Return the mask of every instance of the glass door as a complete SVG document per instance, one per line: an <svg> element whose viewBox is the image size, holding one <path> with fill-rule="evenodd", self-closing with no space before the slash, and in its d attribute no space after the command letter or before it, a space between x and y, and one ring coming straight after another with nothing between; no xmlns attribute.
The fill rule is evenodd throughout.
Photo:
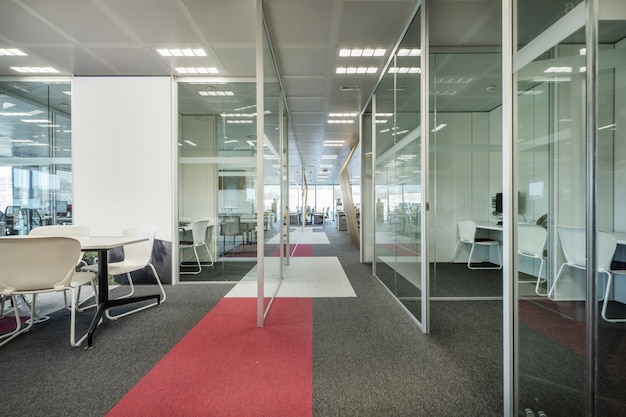
<svg viewBox="0 0 626 417"><path fill-rule="evenodd" d="M517 265L517 281L514 287L517 305L518 415L585 416L586 412L586 348L587 310L586 245L587 169L588 139L586 133L587 124L585 4L580 2L567 8L545 7L533 8L530 1L519 0L516 18L518 44L515 48L513 153L516 160L517 206L520 216L515 237L518 250ZM601 228L612 228L612 216L600 216ZM605 196L612 192L612 180L599 192ZM610 150L605 148L598 157L612 159ZM543 14L542 25L537 25L539 11Z"/></svg>
<svg viewBox="0 0 626 417"><path fill-rule="evenodd" d="M418 12L404 37L376 91L372 108L374 119L373 175L374 183L374 258L376 275L402 303L418 321L422 321L422 280L421 265L422 261L421 244L424 237L421 232L422 192L421 148L422 138L420 102L421 92L421 35L420 12Z"/></svg>

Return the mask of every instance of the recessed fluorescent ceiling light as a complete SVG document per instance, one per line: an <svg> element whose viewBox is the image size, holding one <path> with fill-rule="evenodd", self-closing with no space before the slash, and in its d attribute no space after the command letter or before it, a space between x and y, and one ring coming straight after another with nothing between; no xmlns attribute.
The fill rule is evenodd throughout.
<svg viewBox="0 0 626 417"><path fill-rule="evenodd" d="M439 125L433 129L432 128L432 132L436 132L442 129L448 125L446 124L441 124Z"/></svg>
<svg viewBox="0 0 626 417"><path fill-rule="evenodd" d="M357 115L357 113L329 113L329 117L356 117Z"/></svg>
<svg viewBox="0 0 626 417"><path fill-rule="evenodd" d="M572 67L549 67L548 69L544 70L544 73L571 73L572 71Z"/></svg>
<svg viewBox="0 0 626 417"><path fill-rule="evenodd" d="M50 123L52 122L46 119L21 119L21 122L28 123Z"/></svg>
<svg viewBox="0 0 626 417"><path fill-rule="evenodd" d="M13 70L20 73L58 73L59 71L54 68L50 67L9 67Z"/></svg>
<svg viewBox="0 0 626 417"><path fill-rule="evenodd" d="M377 57L384 56L386 52L386 49L376 48L378 49L368 48L360 49L359 47L354 49L342 49L338 52L340 57L362 57L360 56L368 57L375 56Z"/></svg>
<svg viewBox="0 0 626 417"><path fill-rule="evenodd" d="M214 67L176 67L175 70L180 74L217 74L220 72Z"/></svg>
<svg viewBox="0 0 626 417"><path fill-rule="evenodd" d="M354 123L354 120L342 119L329 119L328 122L330 124L350 124Z"/></svg>
<svg viewBox="0 0 626 417"><path fill-rule="evenodd" d="M322 155L322 159L336 159L339 157L336 155Z"/></svg>
<svg viewBox="0 0 626 417"><path fill-rule="evenodd" d="M230 124L251 124L254 122L251 120L227 120L226 122Z"/></svg>
<svg viewBox="0 0 626 417"><path fill-rule="evenodd" d="M157 52L162 56L166 57L175 56L173 57L188 56L202 57L206 56L206 52L202 48L196 49L186 48L182 49L176 48L171 49L163 48L161 49L157 49Z"/></svg>
<svg viewBox="0 0 626 417"><path fill-rule="evenodd" d="M418 48L408 49L406 48L398 49L397 56L421 56L421 50Z"/></svg>
<svg viewBox="0 0 626 417"><path fill-rule="evenodd" d="M339 67L335 70L337 74L374 74L378 72L378 68L376 67Z"/></svg>
<svg viewBox="0 0 626 417"><path fill-rule="evenodd" d="M234 139L235 140L227 140L224 142L225 144L234 143L238 143L238 140Z"/></svg>
<svg viewBox="0 0 626 417"><path fill-rule="evenodd" d="M410 74L421 73L421 69L418 67L390 67L388 71L388 73L397 73L404 74L408 73Z"/></svg>
<svg viewBox="0 0 626 417"><path fill-rule="evenodd" d="M184 140L184 142L192 146L197 146L197 144L189 140Z"/></svg>
<svg viewBox="0 0 626 417"><path fill-rule="evenodd" d="M20 50L16 48L0 48L0 56L28 56L27 54Z"/></svg>
<svg viewBox="0 0 626 417"><path fill-rule="evenodd" d="M204 96L234 96L234 92L230 91L199 91L199 95Z"/></svg>
<svg viewBox="0 0 626 417"><path fill-rule="evenodd" d="M324 141L323 145L325 146L334 147L339 147L343 146L344 141L336 140L326 140L328 141Z"/></svg>

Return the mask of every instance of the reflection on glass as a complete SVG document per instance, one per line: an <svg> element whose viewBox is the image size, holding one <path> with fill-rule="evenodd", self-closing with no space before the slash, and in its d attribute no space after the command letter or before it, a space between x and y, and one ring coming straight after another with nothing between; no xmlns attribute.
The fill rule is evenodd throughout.
<svg viewBox="0 0 626 417"><path fill-rule="evenodd" d="M207 82L185 82L181 80L178 84L179 134L178 140L179 158L179 239L184 247L194 243L193 226L196 222L208 220L209 224L204 238L209 250L197 249L198 257L193 247L180 250L180 281L238 281L251 272L256 263L256 215L255 195L256 183L256 96L254 83L216 83L207 78ZM206 95L206 91L230 91L232 96ZM215 267L211 262L218 262L220 267Z"/></svg>
<svg viewBox="0 0 626 417"><path fill-rule="evenodd" d="M67 81L34 82L20 81L2 81L0 85L0 125L2 129L0 136L0 235L27 235L31 229L44 225L72 223L72 214L71 125L71 110L70 106L71 84ZM31 161L27 164L23 163L26 158Z"/></svg>
<svg viewBox="0 0 626 417"><path fill-rule="evenodd" d="M417 319L421 320L421 246L420 219L421 189L420 144L421 140L420 121L420 57L418 53L408 54L404 50L420 49L419 12L405 36L389 69L376 90L376 112L373 116L376 136L374 178L374 227L376 275L408 309ZM371 125L371 115L366 115L364 123Z"/></svg>

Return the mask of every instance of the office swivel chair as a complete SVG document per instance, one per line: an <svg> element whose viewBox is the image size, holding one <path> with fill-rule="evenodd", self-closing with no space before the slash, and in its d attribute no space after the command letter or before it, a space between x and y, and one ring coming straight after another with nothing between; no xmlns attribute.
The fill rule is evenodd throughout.
<svg viewBox="0 0 626 417"><path fill-rule="evenodd" d="M457 222L459 238L452 257L452 263L456 259L457 253L460 247L464 244L470 244L471 248L467 264L468 268L473 270L478 269L502 269L502 258L500 252L500 243L496 240L488 238L475 238L476 230L476 222L469 220L461 220ZM472 266L472 260L474 251L477 246L490 247L495 246L497 250L499 261L499 265L495 267L482 267Z"/></svg>

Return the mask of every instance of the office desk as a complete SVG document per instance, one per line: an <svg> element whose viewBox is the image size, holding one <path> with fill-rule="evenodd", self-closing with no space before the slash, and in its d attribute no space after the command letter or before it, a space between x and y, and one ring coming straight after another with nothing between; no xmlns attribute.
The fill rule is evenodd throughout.
<svg viewBox="0 0 626 417"><path fill-rule="evenodd" d="M147 238L129 237L107 237L85 236L72 236L80 242L82 251L98 251L98 304L96 313L89 328L87 349L92 348L93 339L93 335L105 311L110 308L140 301L156 298L159 305L161 300L161 295L159 294L110 300L108 292L108 250L120 247L124 245L142 242L148 240Z"/></svg>

